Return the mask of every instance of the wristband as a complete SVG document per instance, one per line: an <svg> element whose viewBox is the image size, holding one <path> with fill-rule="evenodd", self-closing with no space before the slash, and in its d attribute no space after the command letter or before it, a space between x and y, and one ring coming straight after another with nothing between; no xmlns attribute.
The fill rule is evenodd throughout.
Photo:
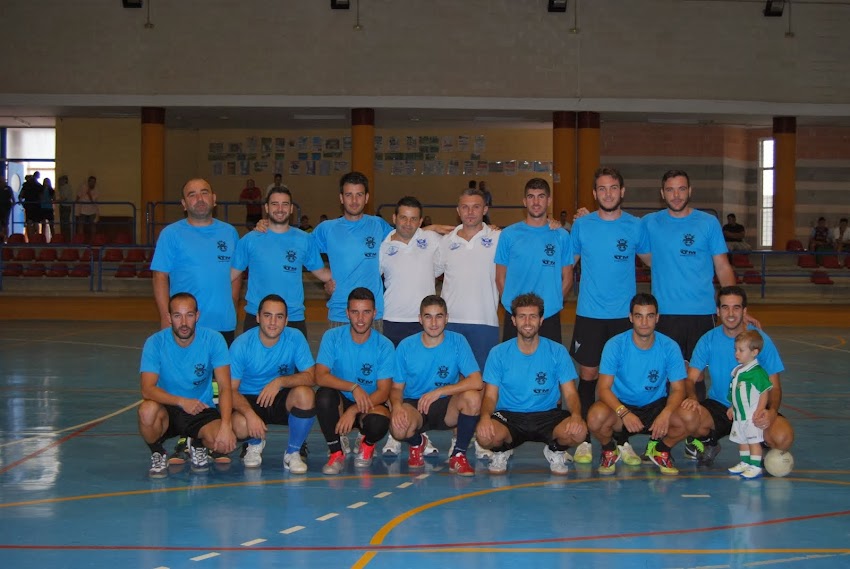
<svg viewBox="0 0 850 569"><path fill-rule="evenodd" d="M353 387L351 388L349 392L353 394L354 391L359 387L360 387L358 383L355 382Z"/></svg>

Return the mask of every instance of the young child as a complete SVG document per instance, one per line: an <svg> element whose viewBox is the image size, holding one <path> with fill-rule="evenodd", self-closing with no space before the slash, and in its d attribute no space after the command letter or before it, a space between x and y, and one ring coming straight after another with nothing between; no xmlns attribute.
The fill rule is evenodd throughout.
<svg viewBox="0 0 850 569"><path fill-rule="evenodd" d="M754 479L762 476L761 458L762 452L763 430L755 426L753 419L755 414L765 409L768 401L768 392L772 387L768 375L758 363L757 357L764 344L762 336L756 330L748 330L739 334L735 340L735 357L739 365L732 372L732 382L730 386L729 398L733 405L727 410L728 417L733 420L730 436L730 441L739 443L740 462L727 470L733 474L737 474L746 479Z"/></svg>

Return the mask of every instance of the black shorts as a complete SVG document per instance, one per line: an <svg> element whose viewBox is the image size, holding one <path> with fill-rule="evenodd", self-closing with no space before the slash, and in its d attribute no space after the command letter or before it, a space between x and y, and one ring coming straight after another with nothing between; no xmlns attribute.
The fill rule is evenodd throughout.
<svg viewBox="0 0 850 569"><path fill-rule="evenodd" d="M706 399L700 403L708 412L713 419L715 432L718 439L729 436L731 432L732 422L727 415L728 406L724 403L710 399Z"/></svg>
<svg viewBox="0 0 850 569"><path fill-rule="evenodd" d="M701 337L716 326L716 318L715 314L705 315L670 315L660 314L658 320L656 330L677 342L685 360L690 361L694 348Z"/></svg>
<svg viewBox="0 0 850 569"><path fill-rule="evenodd" d="M343 409L342 408L343 413L352 406L356 405L356 402L348 399L338 392L340 400L341 400ZM362 423L362 419L369 413L365 414L358 412L355 417L354 423L354 427L360 429ZM387 402L380 404L385 408L389 409Z"/></svg>
<svg viewBox="0 0 850 569"><path fill-rule="evenodd" d="M542 320L539 331L539 335L549 339L558 343L562 343L562 335L560 317L560 311ZM513 323L512 318L510 313L506 311L503 326L503 335L502 340L503 342L513 338L517 337L517 331L516 327Z"/></svg>
<svg viewBox="0 0 850 569"><path fill-rule="evenodd" d="M631 322L628 317L616 319L600 319L585 317L576 315L572 339L569 349L570 354L581 366L594 368L599 366L603 349L606 342L614 336L632 328Z"/></svg>
<svg viewBox="0 0 850 569"><path fill-rule="evenodd" d="M271 406L267 407L260 406L257 402L258 395L244 395L245 399L249 402L254 411L265 424L284 425L288 425L288 421L289 413L286 409L286 401L287 397L290 392L290 388L283 388L276 396Z"/></svg>
<svg viewBox="0 0 850 569"><path fill-rule="evenodd" d="M174 437L186 437L199 438L199 432L203 427L212 422L221 419L218 409L214 407L207 408L195 415L191 415L178 406L163 405L168 414L169 424L165 434L162 438L166 439Z"/></svg>
<svg viewBox="0 0 850 569"><path fill-rule="evenodd" d="M650 434L650 427L659 414L663 411L667 404L667 397L663 397L645 406L640 407L624 404L629 411L640 419L644 426L644 430L640 433L646 434ZM640 434L638 433L630 433L633 434Z"/></svg>
<svg viewBox="0 0 850 569"><path fill-rule="evenodd" d="M528 441L541 442L548 444L552 442L554 429L560 423L571 416L570 412L559 409L554 409L549 411L535 412L516 412L501 410L494 412L491 418L503 424L509 429L511 443L505 443L506 448L515 448Z"/></svg>
<svg viewBox="0 0 850 569"><path fill-rule="evenodd" d="M423 422L419 432L425 432L433 430L450 430L455 427L446 424L445 419L451 397L442 397L432 403L427 414L422 414ZM410 405L415 409L417 408L419 399L404 398L404 402Z"/></svg>

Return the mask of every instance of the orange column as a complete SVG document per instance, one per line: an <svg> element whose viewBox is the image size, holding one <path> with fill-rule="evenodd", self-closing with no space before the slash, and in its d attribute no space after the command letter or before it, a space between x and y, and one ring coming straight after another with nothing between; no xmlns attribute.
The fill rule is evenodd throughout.
<svg viewBox="0 0 850 569"><path fill-rule="evenodd" d="M163 211L161 207L155 210L156 219L148 220L147 215L148 211L147 204L164 200L165 126L164 128L165 108L141 108L141 197L138 214L142 225L142 238L138 242L143 243L148 236L145 232L146 228L146 221L162 223L163 218ZM150 236L152 244L155 241L157 232ZM159 224L155 227L161 228Z"/></svg>
<svg viewBox="0 0 850 569"><path fill-rule="evenodd" d="M373 214L378 203L375 188L374 167L375 153L374 149L375 121L374 109L365 108L351 110L352 136L352 152L351 157L352 169L362 173L368 178L370 186L370 197L366 209L366 213Z"/></svg>
<svg viewBox="0 0 850 569"><path fill-rule="evenodd" d="M795 213L796 197L796 117L773 117L774 155L773 250L784 250L788 240L795 239L796 217Z"/></svg>
<svg viewBox="0 0 850 569"><path fill-rule="evenodd" d="M553 113L553 209L552 216L557 220L562 210L566 210L570 221L576 208L576 112L557 111Z"/></svg>
<svg viewBox="0 0 850 569"><path fill-rule="evenodd" d="M595 210L595 203L592 196L593 174L600 164L601 141L600 126L600 114L595 112L579 112L577 117L578 133L578 186L577 197L578 207L584 207L591 211Z"/></svg>

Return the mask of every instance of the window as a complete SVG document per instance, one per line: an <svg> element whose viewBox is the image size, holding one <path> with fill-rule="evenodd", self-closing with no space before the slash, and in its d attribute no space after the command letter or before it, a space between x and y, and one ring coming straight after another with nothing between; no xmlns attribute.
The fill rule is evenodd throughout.
<svg viewBox="0 0 850 569"><path fill-rule="evenodd" d="M761 139L759 143L759 190L758 209L760 213L759 220L759 248L771 248L773 243L773 216L774 194L774 139Z"/></svg>

